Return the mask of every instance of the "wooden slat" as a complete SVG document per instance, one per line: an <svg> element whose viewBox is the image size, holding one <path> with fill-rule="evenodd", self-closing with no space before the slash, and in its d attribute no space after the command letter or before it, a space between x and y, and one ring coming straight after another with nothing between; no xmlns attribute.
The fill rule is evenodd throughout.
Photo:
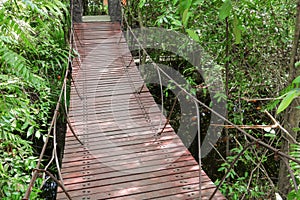
<svg viewBox="0 0 300 200"><path fill-rule="evenodd" d="M143 87L144 83L134 63L126 68L132 59L124 38L120 41L121 36L120 27L117 23L99 22L75 24L76 35L75 40L83 63L80 67L78 61L74 60L72 75L76 82L71 84L71 94L69 115L72 126L79 138L85 145L80 145L68 128L66 139L62 169L62 173L65 186L73 199L87 200L102 199L119 199L123 200L158 199L163 200L172 199L197 199L199 195L199 166L172 128L169 124L160 137L156 135L159 125L165 124L166 118L161 113L147 87ZM202 182L201 189L202 199L207 199L216 187L205 173L201 171ZM66 199L65 195L59 188L57 199ZM225 199L219 191L213 199ZM142 88L141 94L136 92Z"/></svg>

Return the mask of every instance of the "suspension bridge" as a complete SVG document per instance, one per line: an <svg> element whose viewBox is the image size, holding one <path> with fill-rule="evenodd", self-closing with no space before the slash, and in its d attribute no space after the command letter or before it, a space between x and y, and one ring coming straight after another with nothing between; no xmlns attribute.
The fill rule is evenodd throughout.
<svg viewBox="0 0 300 200"><path fill-rule="evenodd" d="M102 22L95 20L74 24L75 42L80 56L73 59L73 68L72 75L74 79L71 88L69 115L71 126L83 145L73 136L72 131L68 128L66 136L64 155L61 172L63 184L71 199L91 200L97 199L199 199L200 195L204 199L209 199L213 193L216 187L207 175L200 169L198 164L169 124L161 135L157 135L157 127L166 121L146 86L134 62L122 33L120 24L106 20ZM58 190L57 199L69 199L60 187ZM218 190L212 199L226 199Z"/></svg>
<svg viewBox="0 0 300 200"><path fill-rule="evenodd" d="M39 159L23 199L28 200L37 178L42 173L45 182L45 174L59 185L56 199L76 199L80 200L109 199L120 199L124 200L145 199L227 199L217 190L234 166L240 156L250 147L254 145L260 145L274 152L276 156L293 161L299 164L300 161L290 156L254 137L243 130L246 126L238 126L226 119L220 114L207 106L189 93L178 83L169 76L157 65L156 67L158 74L162 73L195 102L195 110L199 111L199 105L203 106L238 130L252 141L237 156L230 166L217 187L213 183L202 169L200 160L198 164L162 113L164 108L159 109L144 82L130 52L128 45L121 28L124 24L122 20L126 20L126 28L133 34L133 40L137 39L123 14L120 0L108 0L110 16L86 16L82 22L82 9L77 5L81 2L70 0L71 16L71 26L69 38L70 46L68 62L73 67L66 69L61 90ZM60 110L65 115L68 125L65 141L64 155L61 167L57 149L56 123ZM53 147L52 157L47 165L42 169L42 163L48 143L51 139ZM70 106L67 110L67 81L71 77ZM48 169L52 162L56 164L58 179ZM137 40L139 48L149 57L143 45ZM200 132L200 115L197 111L198 134ZM77 51L77 56L73 57L73 50ZM269 115L278 127L279 123ZM297 187L296 180L292 178L296 189ZM198 135L198 144L200 144L200 135ZM155 37L154 43L159 43ZM199 156L201 148L198 145ZM127 1L122 1L124 6ZM289 172L293 178L293 172Z"/></svg>

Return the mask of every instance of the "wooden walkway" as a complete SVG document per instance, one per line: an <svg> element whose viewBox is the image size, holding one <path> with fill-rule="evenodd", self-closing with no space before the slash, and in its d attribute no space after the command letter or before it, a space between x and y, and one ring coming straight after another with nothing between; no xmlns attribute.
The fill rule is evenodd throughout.
<svg viewBox="0 0 300 200"><path fill-rule="evenodd" d="M82 64L80 68L76 59L74 60L73 75L80 99L73 84L71 90L70 110L69 112L73 127L84 145L80 145L68 129L67 133L62 169L64 184L73 199L87 200L104 199L140 200L145 199L199 199L199 166L169 125L161 136L154 136L161 119L160 112L147 88L145 86L140 94L135 92L143 86L143 81L134 63L130 63L131 56L124 38L120 40L121 36L120 26L111 22L90 22L75 25L76 37L76 43L79 49ZM201 192L203 199L207 199L216 187L202 170L202 183ZM64 193L59 189L57 199L67 199ZM225 199L218 191L214 199Z"/></svg>

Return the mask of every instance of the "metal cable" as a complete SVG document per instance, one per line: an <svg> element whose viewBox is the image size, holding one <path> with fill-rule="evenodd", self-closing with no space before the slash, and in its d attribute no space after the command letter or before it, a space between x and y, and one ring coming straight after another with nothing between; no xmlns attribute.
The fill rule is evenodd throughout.
<svg viewBox="0 0 300 200"><path fill-rule="evenodd" d="M158 126L157 130L153 131L155 132L155 136L156 135L162 134L161 133L160 129L161 131L162 122L164 114L163 115L164 107L164 102L163 87L161 74L158 68L154 65L157 71L159 79L160 85L161 104L161 110L159 126ZM124 18L126 23L126 24L130 29L131 31L131 27L129 27L129 25L123 10L122 2L120 1L119 1L121 8L121 26L124 27ZM139 62L141 65L141 47L144 53L145 52L144 48L140 45L139 46L139 51L138 49L139 57ZM143 88L145 83L143 83L143 85L138 93L135 88L135 90L137 93L138 94L140 94ZM154 62L146 52L146 56L148 56L151 60L152 64ZM138 39L133 35L135 40L139 43ZM149 120L151 121L150 117L148 115ZM133 34L132 30L131 33ZM131 77L130 78L131 80Z"/></svg>
<svg viewBox="0 0 300 200"><path fill-rule="evenodd" d="M38 170L40 170L41 163L44 156L49 139L54 125L55 125L57 117L58 117L59 109L61 100L64 93L65 87L67 83L67 77L68 79L69 70L67 66L66 69L64 78L60 93L52 119L43 147L39 157L38 162L36 166L36 170L34 170L33 174L27 189L24 195L23 200L28 200L34 184L37 178L38 172ZM73 37L72 39L73 35L71 31L69 37L69 44L70 48L69 50L67 63L69 64L71 60L73 48L73 43L72 45ZM70 3L71 14L70 15L71 25L71 29L73 29L73 0L71 0Z"/></svg>
<svg viewBox="0 0 300 200"><path fill-rule="evenodd" d="M161 68L155 63L153 62L153 63L161 72L163 74L169 79L173 81L174 84L178 87L187 95L199 104L205 108L210 111L218 117L234 127L250 139L255 142L274 152L278 152L278 155L284 157L297 163L300 164L300 160L298 160L290 156L271 146L249 134L242 129L240 127L229 120L227 119L216 111L208 106L206 104L199 100L195 97L178 83L171 77ZM126 15L124 18L128 28L132 34L138 42L141 47L147 56L149 56L149 59L153 61L147 52L144 48L143 46L138 40L131 27L129 25L128 27L128 22L126 19Z"/></svg>
<svg viewBox="0 0 300 200"><path fill-rule="evenodd" d="M198 162L199 166L199 199L201 200L202 198L201 192L202 184L202 178L201 173L202 169L201 154L201 137L200 120L199 105L195 100L194 102L196 107L197 117L197 123L198 139L198 156L199 164Z"/></svg>

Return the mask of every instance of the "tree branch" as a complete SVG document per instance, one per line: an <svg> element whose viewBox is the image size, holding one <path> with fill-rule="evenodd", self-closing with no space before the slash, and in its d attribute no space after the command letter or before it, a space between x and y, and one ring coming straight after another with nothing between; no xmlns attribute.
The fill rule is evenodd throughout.
<svg viewBox="0 0 300 200"><path fill-rule="evenodd" d="M68 198L69 200L73 199L71 197L64 186L60 183L60 181L53 176L49 171L42 169L34 169L34 171L41 172L45 173L60 186Z"/></svg>

